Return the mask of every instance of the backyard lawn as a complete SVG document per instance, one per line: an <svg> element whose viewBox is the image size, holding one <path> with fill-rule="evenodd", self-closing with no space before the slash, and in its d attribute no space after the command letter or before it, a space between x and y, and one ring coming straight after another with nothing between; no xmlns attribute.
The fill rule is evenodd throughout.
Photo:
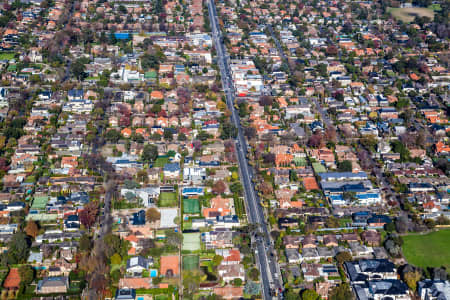
<svg viewBox="0 0 450 300"><path fill-rule="evenodd" d="M154 167L158 167L160 168L164 167L165 164L169 162L169 158L167 157L158 157L154 163Z"/></svg>
<svg viewBox="0 0 450 300"><path fill-rule="evenodd" d="M436 267L445 266L447 269L450 268L450 251L447 250L450 248L450 229L433 232L425 235L413 234L403 236L404 243L402 249L403 249L403 253L408 262L419 267L425 268L428 267Z"/></svg>
<svg viewBox="0 0 450 300"><path fill-rule="evenodd" d="M177 206L177 196L175 192L162 192L160 195L159 207L172 207Z"/></svg>
<svg viewBox="0 0 450 300"><path fill-rule="evenodd" d="M0 52L0 60L10 60L14 58L15 57L15 53L11 52Z"/></svg>

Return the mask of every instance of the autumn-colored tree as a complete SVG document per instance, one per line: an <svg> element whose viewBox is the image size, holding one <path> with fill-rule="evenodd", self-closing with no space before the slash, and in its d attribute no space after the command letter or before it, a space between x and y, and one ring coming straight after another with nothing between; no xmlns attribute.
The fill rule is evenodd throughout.
<svg viewBox="0 0 450 300"><path fill-rule="evenodd" d="M94 225L99 209L97 203L93 202L89 202L79 214L79 218L82 225L89 229L90 228Z"/></svg>
<svg viewBox="0 0 450 300"><path fill-rule="evenodd" d="M119 265L120 264L122 260L121 256L117 253L116 253L109 259L111 260L111 264Z"/></svg>
<svg viewBox="0 0 450 300"><path fill-rule="evenodd" d="M336 131L335 127L331 126L327 127L324 134L324 139L325 137L326 142L336 142Z"/></svg>
<svg viewBox="0 0 450 300"><path fill-rule="evenodd" d="M213 184L212 190L214 194L221 194L225 192L226 188L226 184L222 181L221 180Z"/></svg>
<svg viewBox="0 0 450 300"><path fill-rule="evenodd" d="M417 270L409 272L408 272L404 274L404 279L409 288L413 291L416 291L417 286L417 282L419 281L421 277L421 273Z"/></svg>
<svg viewBox="0 0 450 300"><path fill-rule="evenodd" d="M323 138L321 134L313 134L309 139L307 143L309 147L318 148L319 148L323 146Z"/></svg>
<svg viewBox="0 0 450 300"><path fill-rule="evenodd" d="M161 214L160 213L156 208L149 208L146 212L146 217L148 221L148 222L152 223L156 221L159 221L160 219Z"/></svg>
<svg viewBox="0 0 450 300"><path fill-rule="evenodd" d="M33 237L35 239L39 232L39 228L35 221L31 220L29 220L25 228L25 231L27 235Z"/></svg>
<svg viewBox="0 0 450 300"><path fill-rule="evenodd" d="M0 157L0 171L4 171L5 172L9 170L9 167L7 159L3 157Z"/></svg>
<svg viewBox="0 0 450 300"><path fill-rule="evenodd" d="M273 189L272 185L264 181L259 186L260 191L261 191L264 196L268 196L272 194L273 193Z"/></svg>
<svg viewBox="0 0 450 300"><path fill-rule="evenodd" d="M341 266L344 262L350 261L352 260L352 256L351 256L350 252L344 251L343 252L339 252L336 256L336 259Z"/></svg>
<svg viewBox="0 0 450 300"><path fill-rule="evenodd" d="M90 285L97 293L97 294L102 295L106 290L107 284L107 280L104 274L98 273L97 273L92 276L92 277Z"/></svg>

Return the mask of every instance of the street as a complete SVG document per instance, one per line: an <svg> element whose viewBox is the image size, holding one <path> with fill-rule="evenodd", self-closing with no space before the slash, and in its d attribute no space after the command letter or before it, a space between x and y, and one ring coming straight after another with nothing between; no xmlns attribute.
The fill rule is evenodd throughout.
<svg viewBox="0 0 450 300"><path fill-rule="evenodd" d="M283 286L281 280L276 258L269 258L274 251L273 244L271 241L270 232L265 220L264 212L263 208L260 204L258 196L251 181L252 173L246 157L247 149L247 144L243 134L243 131L238 114L234 106L234 90L232 81L230 68L225 47L221 41L221 33L218 22L215 4L212 0L208 0L208 7L212 33L216 48L222 83L225 94L228 107L232 113L231 120L238 130L238 134L236 138L236 149L242 184L244 188L245 198L249 223L258 225L258 232L262 234L256 238L252 238L253 244L261 275L262 293L264 299L272 299L274 290L281 291ZM279 299L283 297L279 295Z"/></svg>

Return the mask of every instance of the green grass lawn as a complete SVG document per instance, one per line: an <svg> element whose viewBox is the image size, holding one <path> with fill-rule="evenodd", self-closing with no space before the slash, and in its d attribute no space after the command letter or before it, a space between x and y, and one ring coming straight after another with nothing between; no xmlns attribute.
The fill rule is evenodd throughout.
<svg viewBox="0 0 450 300"><path fill-rule="evenodd" d="M441 11L442 9L440 4L436 3L437 4L432 4L428 6L428 9L430 9L434 11Z"/></svg>
<svg viewBox="0 0 450 300"><path fill-rule="evenodd" d="M162 192L160 195L159 206L162 207L172 207L177 206L177 197L176 193L172 192Z"/></svg>
<svg viewBox="0 0 450 300"><path fill-rule="evenodd" d="M154 163L154 167L158 167L160 168L164 167L165 164L169 162L169 158L167 157L158 157Z"/></svg>
<svg viewBox="0 0 450 300"><path fill-rule="evenodd" d="M450 268L450 230L441 230L424 235L414 234L403 236L404 243L402 249L403 249L403 253L408 262L412 264L423 268L430 267L436 267L445 266L447 269Z"/></svg>
<svg viewBox="0 0 450 300"><path fill-rule="evenodd" d="M11 52L0 52L0 60L9 60L14 59L15 55L15 53Z"/></svg>

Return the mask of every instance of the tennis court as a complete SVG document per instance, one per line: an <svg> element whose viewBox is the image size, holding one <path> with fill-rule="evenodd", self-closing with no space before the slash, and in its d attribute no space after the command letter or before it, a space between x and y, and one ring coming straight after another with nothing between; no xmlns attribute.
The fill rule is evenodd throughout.
<svg viewBox="0 0 450 300"><path fill-rule="evenodd" d="M196 214L200 213L200 205L198 199L188 198L187 199L183 199L183 213L190 214Z"/></svg>
<svg viewBox="0 0 450 300"><path fill-rule="evenodd" d="M48 197L46 196L36 196L38 197L34 197L33 202L31 208L34 209L45 209L48 201Z"/></svg>
<svg viewBox="0 0 450 300"><path fill-rule="evenodd" d="M199 256L189 255L187 256L183 256L183 270L189 271L198 269L199 263Z"/></svg>
<svg viewBox="0 0 450 300"><path fill-rule="evenodd" d="M182 249L184 250L193 251L199 250L201 249L200 242L200 233L198 232L195 232L191 233L184 233L183 236L183 245Z"/></svg>
<svg viewBox="0 0 450 300"><path fill-rule="evenodd" d="M159 206L164 207L172 207L177 206L177 196L175 192L161 192L160 197Z"/></svg>

